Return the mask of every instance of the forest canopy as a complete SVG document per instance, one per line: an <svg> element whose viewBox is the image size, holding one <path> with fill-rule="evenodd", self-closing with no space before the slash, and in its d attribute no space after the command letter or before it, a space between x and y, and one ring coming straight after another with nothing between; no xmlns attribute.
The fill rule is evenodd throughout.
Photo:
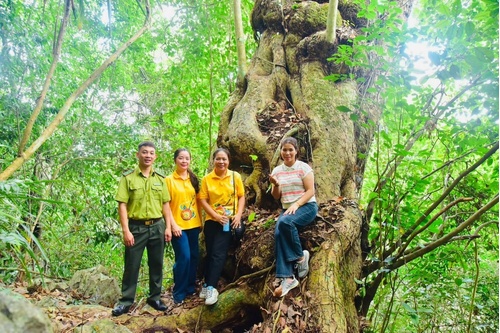
<svg viewBox="0 0 500 333"><path fill-rule="evenodd" d="M284 47L297 44L294 62L284 56L285 67L274 53L272 72L287 67L272 79L278 81L289 74L288 92L274 94L284 102L268 103L259 112L260 130L267 139L263 151L272 149L296 123L301 142L311 144L305 154L318 174L341 166L351 170L352 184L317 184L321 203L345 197L358 203L366 222L360 240L363 250L363 266L355 280L357 314L367 322L366 332L497 332L498 326L498 1L418 0L410 10L395 1L338 1L337 42L328 44L313 29L326 30L327 1L283 1L277 30L287 37ZM114 197L120 175L135 165L135 151L139 140L153 140L158 146L157 167L167 173L173 171L172 153L181 146L191 149L193 171L201 177L210 170L209 156L217 145L226 145L236 153L236 166L250 183L256 165L265 161L258 145L235 148L236 131L229 118L242 110L235 101L257 76L271 65L262 52L273 15L260 15L256 8L272 9L273 1L241 1L243 38L235 36L234 9L230 1L96 1L8 0L0 3L0 274L1 284L30 283L41 276L68 279L78 270L103 265L119 280L123 269L121 231ZM333 124L316 122L312 116L305 117L301 110L319 108L311 101L301 102L296 93L299 85L305 101L322 86L350 88L356 97L341 95L321 119L342 119L353 139L371 138L351 151L351 162L339 161L334 167L322 164L322 153L343 145L314 137L315 129ZM300 82L300 65L315 61L321 57L321 81ZM249 184L249 207L259 213L259 200L266 197L267 183ZM172 248L167 249L164 288L171 287ZM305 17L318 18L320 23L295 27L291 24ZM317 94L315 101L322 103L336 97ZM297 36L311 39L301 45ZM246 60L241 60L241 40ZM146 283L138 293L147 293Z"/></svg>

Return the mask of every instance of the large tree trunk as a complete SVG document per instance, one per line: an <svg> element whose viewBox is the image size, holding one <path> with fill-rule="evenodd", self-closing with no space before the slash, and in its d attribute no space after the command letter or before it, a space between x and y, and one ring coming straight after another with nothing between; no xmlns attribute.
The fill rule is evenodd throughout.
<svg viewBox="0 0 500 333"><path fill-rule="evenodd" d="M194 309L199 316L195 328L187 322L176 321L179 327L191 330L200 328L211 329L233 328L238 318L245 318L245 323L260 323L253 328L253 332L271 332L289 329L295 332L358 332L360 327L355 301L357 287L355 280L361 276L363 215L357 204L364 168L364 159L358 159L359 153L367 154L374 131L363 125L369 122L377 124L380 116L379 111L360 102L360 91L366 96L367 83L362 87L354 80L345 78L336 82L325 80L325 76L336 73L352 73L355 69L327 62L341 44L347 44L367 22L357 19L357 7L344 1L339 4L337 39L332 43L326 42L325 33L329 2L257 0L252 15L254 34L259 44L245 77L231 97L222 113L217 145L230 149L232 154L231 167L244 175L250 209L257 212L258 219L251 223L242 245L235 251L234 264L227 276L229 280L237 281L223 288L219 303L205 311ZM310 275L301 281L300 288L294 289L282 300L271 295L274 288L274 221L278 204L267 191L269 172L279 163L279 143L284 136L295 136L301 145L300 159L311 164L314 169L317 195L320 206L320 215L313 226L307 228L301 235L304 247L312 252ZM252 297L235 298L224 295L234 288L240 289L243 296L251 290ZM338 110L339 105L355 111L356 117ZM227 309L224 317L214 316L218 309ZM182 311L177 320L185 315L187 320L192 315ZM374 74L357 71L357 76ZM342 25L343 20L349 20L349 24Z"/></svg>
<svg viewBox="0 0 500 333"><path fill-rule="evenodd" d="M353 69L328 63L327 59L336 52L339 43L345 43L357 33L353 28L341 28L338 39L332 44L326 42L325 31L328 13L328 3L302 2L297 6L295 2L280 2L263 0L256 3L252 18L253 27L259 42L259 46L248 71L244 85L239 88L237 102L229 103L223 112L218 141L219 146L229 147L233 155L232 165L247 176L246 184L251 191L248 197L259 207L276 207L268 203L275 201L266 193L268 173L279 163L279 143L282 138L290 135L296 137L303 148L300 153L301 159L310 163L314 168L317 196L320 203L339 197L357 199L361 183L356 177L363 174L364 164L357 160L358 152L366 153L371 139L371 133L352 121L350 114L337 110L340 105L354 110L358 102L359 85L353 80L347 79L334 82L325 80L325 76L336 73L347 73ZM310 277L301 283L303 300L308 304L308 310L299 318L305 321L305 326L297 322L296 327L306 330L318 330L322 332L357 332L359 328L357 312L354 303L356 288L355 278L360 276L362 259L361 242L362 215L355 204L349 207L348 214L336 222L332 232L319 245L312 258ZM260 326L271 328L277 315L270 304L276 301L269 292L262 302L271 315L264 317L264 323ZM351 15L355 8L344 3L339 10ZM379 115L374 109L366 114L376 123ZM266 241L272 255L273 238ZM258 157L256 161L251 161L251 154ZM292 325L284 320L279 325ZM286 300L287 306L295 303ZM289 320L294 317L284 314ZM368 120L360 116L361 122ZM300 312L300 307L293 310Z"/></svg>

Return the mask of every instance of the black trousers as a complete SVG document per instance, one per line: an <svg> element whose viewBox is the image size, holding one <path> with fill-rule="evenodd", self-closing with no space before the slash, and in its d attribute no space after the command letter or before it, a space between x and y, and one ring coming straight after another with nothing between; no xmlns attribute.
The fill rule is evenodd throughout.
<svg viewBox="0 0 500 333"><path fill-rule="evenodd" d="M122 282L122 296L119 301L119 304L130 305L134 302L138 281L140 268L144 250L146 249L147 253L149 270L149 295L148 299L156 301L160 299L162 283L163 261L165 242L165 222L162 220L150 226L138 225L129 225L129 228L135 239L135 244L130 247L125 247L124 260L124 270Z"/></svg>
<svg viewBox="0 0 500 333"><path fill-rule="evenodd" d="M207 286L212 286L216 288L227 258L228 250L232 240L232 236L230 231L227 232L223 231L221 223L210 220L206 220L204 227L204 233L207 256L205 266L205 282Z"/></svg>

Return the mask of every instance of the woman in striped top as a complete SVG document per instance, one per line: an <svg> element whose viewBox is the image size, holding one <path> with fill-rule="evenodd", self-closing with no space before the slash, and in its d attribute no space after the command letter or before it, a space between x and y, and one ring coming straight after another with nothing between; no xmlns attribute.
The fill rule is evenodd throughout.
<svg viewBox="0 0 500 333"><path fill-rule="evenodd" d="M318 210L315 195L313 170L309 165L297 159L298 155L298 144L296 138L288 137L281 142L281 152L282 164L274 168L269 178L272 185L271 195L276 199L280 199L283 210L277 221L275 232L276 277L282 279L281 285L275 291L275 296L284 296L292 289L300 285L294 274L294 268L297 269L297 274L299 278L305 277L309 270L309 252L302 249L299 237L299 229L313 222Z"/></svg>

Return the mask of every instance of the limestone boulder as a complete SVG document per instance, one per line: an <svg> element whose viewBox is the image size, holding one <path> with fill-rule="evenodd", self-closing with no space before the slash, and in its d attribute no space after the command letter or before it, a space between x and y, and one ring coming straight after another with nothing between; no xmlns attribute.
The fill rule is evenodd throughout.
<svg viewBox="0 0 500 333"><path fill-rule="evenodd" d="M62 280L50 279L46 278L44 279L38 278L33 279L33 280L31 288L35 288L39 286L43 289L49 292L56 291L54 290L64 291L68 289L69 288L68 284L64 281Z"/></svg>
<svg viewBox="0 0 500 333"><path fill-rule="evenodd" d="M51 322L45 312L28 301L25 297L10 290L6 289L0 287L0 332L5 333L22 333L26 332L35 333L48 333L54 332Z"/></svg>
<svg viewBox="0 0 500 333"><path fill-rule="evenodd" d="M99 266L84 270L77 271L69 282L69 287L86 297L91 303L98 304L108 307L113 307L116 302L120 297L121 293L118 283L114 278L110 277L106 268L100 265Z"/></svg>

